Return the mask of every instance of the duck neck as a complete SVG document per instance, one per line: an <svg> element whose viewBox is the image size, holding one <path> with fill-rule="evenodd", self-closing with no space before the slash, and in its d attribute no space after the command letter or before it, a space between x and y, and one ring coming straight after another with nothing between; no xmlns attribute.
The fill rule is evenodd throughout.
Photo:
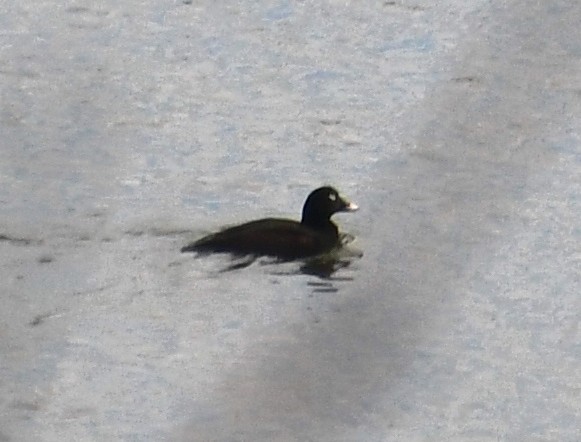
<svg viewBox="0 0 581 442"><path fill-rule="evenodd" d="M331 231L337 234L338 230L336 225L328 218L317 216L309 216L306 214L304 214L300 223L311 228L318 231L329 232Z"/></svg>

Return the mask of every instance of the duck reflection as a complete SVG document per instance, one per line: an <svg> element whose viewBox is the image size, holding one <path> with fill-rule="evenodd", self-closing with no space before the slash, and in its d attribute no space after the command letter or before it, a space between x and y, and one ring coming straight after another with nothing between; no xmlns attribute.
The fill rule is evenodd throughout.
<svg viewBox="0 0 581 442"><path fill-rule="evenodd" d="M299 266L292 270L281 270L278 268L270 273L276 275L295 275L302 274L317 277L320 281L315 281L309 282L309 285L315 287L317 292L331 292L338 291L330 285L332 281L352 281L354 277L346 276L337 276L336 273L351 266L352 262L362 257L364 253L360 250L355 248L350 245L355 239L353 235L345 233L340 233L340 246L327 253L299 261L276 259L263 259L259 261L259 265L271 266L275 266L291 262L299 262ZM257 261L261 257L255 256L232 256L232 262L220 272L226 272L243 269L248 267Z"/></svg>

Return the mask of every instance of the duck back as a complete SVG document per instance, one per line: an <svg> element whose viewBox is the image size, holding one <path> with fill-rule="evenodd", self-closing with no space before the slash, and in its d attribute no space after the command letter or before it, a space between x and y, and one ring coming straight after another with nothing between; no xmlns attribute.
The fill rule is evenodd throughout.
<svg viewBox="0 0 581 442"><path fill-rule="evenodd" d="M228 252L237 255L264 255L278 257L284 259L294 259L311 256L323 253L338 245L338 232L336 226L330 222L326 226L315 229L295 221L284 219L268 218L242 224L207 236L181 249L184 253L194 251L203 253Z"/></svg>

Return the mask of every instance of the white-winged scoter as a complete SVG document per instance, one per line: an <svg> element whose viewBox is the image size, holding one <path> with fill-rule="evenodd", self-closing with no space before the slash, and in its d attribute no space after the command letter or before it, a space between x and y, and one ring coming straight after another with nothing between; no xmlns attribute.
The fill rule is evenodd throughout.
<svg viewBox="0 0 581 442"><path fill-rule="evenodd" d="M338 212L350 212L358 209L357 205L343 199L334 188L326 186L317 189L310 193L305 202L302 213L302 218L300 222L288 219L266 218L241 224L204 237L182 248L181 252L219 253L223 252L237 255L272 256L287 260L304 258L321 254L341 246L340 238L337 226L330 220L331 216Z"/></svg>

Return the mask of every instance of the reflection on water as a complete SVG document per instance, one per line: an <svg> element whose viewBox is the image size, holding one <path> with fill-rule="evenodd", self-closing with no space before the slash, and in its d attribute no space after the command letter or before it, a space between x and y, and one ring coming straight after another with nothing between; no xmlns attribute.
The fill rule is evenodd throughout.
<svg viewBox="0 0 581 442"><path fill-rule="evenodd" d="M351 264L351 260L347 258L342 258L335 256L321 256L323 257L318 257L308 260L301 265L298 272L308 275L316 276L322 279L348 280L352 280L352 278L342 277L344 278L333 277L334 274L341 269L347 268Z"/></svg>
<svg viewBox="0 0 581 442"><path fill-rule="evenodd" d="M333 274L339 270L347 267L351 264L352 260L363 256L363 252L360 250L347 245L355 240L352 235L344 234L341 238L341 246L324 254L298 261L292 261L276 258L263 257L252 255L242 255L230 254L231 262L228 266L219 272L225 272L243 269L248 267L258 260L261 265L273 265L282 264L290 262L300 262L301 264L298 271L289 273L283 272L273 272L273 274L296 274L300 273L308 275L313 275L325 279L329 279ZM198 252L196 256L202 257L211 253L203 253Z"/></svg>
<svg viewBox="0 0 581 442"><path fill-rule="evenodd" d="M359 259L363 254L359 252L355 253L351 250L343 248L330 253L301 261L293 269L287 270L281 270L279 266L290 263L288 261L272 260L262 260L258 263L263 266L267 265L275 268L268 274L281 276L307 275L317 277L307 282L307 286L311 287L313 293L336 293L339 289L336 285L337 282L353 281L353 276L338 275L337 273L351 266L355 259ZM241 260L237 260L233 258L233 263L221 272L244 269L254 263L258 259L255 257L247 257Z"/></svg>
<svg viewBox="0 0 581 442"><path fill-rule="evenodd" d="M341 234L341 246L326 253L307 259L290 261L271 257L248 255L239 255L224 253L219 253L228 257L228 264L224 267L217 270L217 274L243 270L255 264L268 267L268 274L278 276L287 276L306 275L316 277L306 282L314 293L335 293L339 290L335 283L353 281L354 277L342 271L350 268L351 264L363 256L363 252L356 248L352 247L351 243L355 240L355 236L348 234ZM211 253L198 253L194 257L203 258Z"/></svg>
<svg viewBox="0 0 581 442"><path fill-rule="evenodd" d="M348 277L340 277L332 276L339 270L349 267L353 259L362 257L362 254L354 254L347 256L343 253L331 253L322 255L309 259L301 261L299 267L294 271L281 271L277 270L269 273L275 275L293 275L302 274L314 276L325 280L350 281L354 278ZM286 260L272 259L265 258L261 260L256 256L249 255L242 257L231 256L231 260L229 265L218 272L222 273L232 271L245 269L257 261L263 266L275 266L290 263Z"/></svg>
<svg viewBox="0 0 581 442"><path fill-rule="evenodd" d="M314 257L303 262L298 271L303 274L316 276L324 280L347 281L354 280L350 277L338 277L333 275L338 271L349 267L353 260L361 258L364 255L362 251L351 246L351 243L355 241L355 237L347 233L341 233L340 238L341 246L325 254Z"/></svg>

